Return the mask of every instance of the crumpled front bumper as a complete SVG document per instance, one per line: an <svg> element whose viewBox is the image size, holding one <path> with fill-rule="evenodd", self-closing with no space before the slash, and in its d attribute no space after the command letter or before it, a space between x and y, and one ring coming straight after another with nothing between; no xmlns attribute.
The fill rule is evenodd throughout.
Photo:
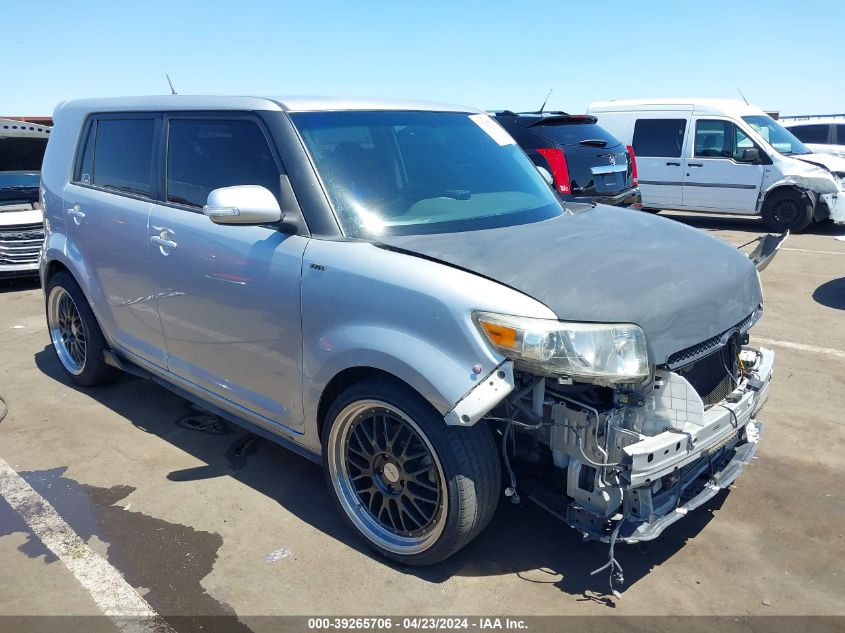
<svg viewBox="0 0 845 633"><path fill-rule="evenodd" d="M606 522L595 522L596 516L570 514L570 524L584 533L587 538L608 542L615 530L619 542L633 543L655 539L668 527L705 503L734 482L756 453L763 427L755 418L767 399L773 370L774 351L760 348L760 358L751 380L747 380L723 402L710 410L709 423L696 434L663 433L638 444L630 474L631 481L624 491L621 514ZM669 454L678 445L681 453Z"/></svg>
<svg viewBox="0 0 845 633"><path fill-rule="evenodd" d="M820 195L820 199L827 205L830 215L830 219L837 224L845 224L845 190L841 190L835 194L824 194Z"/></svg>

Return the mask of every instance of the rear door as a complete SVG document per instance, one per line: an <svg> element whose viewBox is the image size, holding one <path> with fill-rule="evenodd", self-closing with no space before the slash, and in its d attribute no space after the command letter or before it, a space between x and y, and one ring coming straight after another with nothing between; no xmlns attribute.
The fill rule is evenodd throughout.
<svg viewBox="0 0 845 633"><path fill-rule="evenodd" d="M161 236L173 245L151 245L151 262L157 285L158 309L167 343L169 371L196 387L225 401L219 403L239 413L251 412L250 420L271 429L279 425L295 431L302 431L300 285L301 265L307 238L283 232L276 226L216 225L201 211L211 189L236 185L262 185L280 198L281 165L260 118L244 113L171 115L165 120L166 149L163 200L153 208L147 240Z"/></svg>
<svg viewBox="0 0 845 633"><path fill-rule="evenodd" d="M68 253L80 262L78 269L86 278L82 280L93 303L93 308L107 334L122 350L163 368L166 366L164 340L156 309L154 284L150 275L147 226L157 187L156 168L161 122L159 115L122 113L92 117L85 127L72 177L64 192L69 242Z"/></svg>
<svg viewBox="0 0 845 633"><path fill-rule="evenodd" d="M684 159L683 203L686 208L694 210L709 210L751 214L755 213L763 177L763 160L753 162L746 159L746 151L756 149L761 159L766 155L732 120L715 117L694 117L692 123L694 132L685 152L688 157Z"/></svg>
<svg viewBox="0 0 845 633"><path fill-rule="evenodd" d="M685 115L666 112L636 113L632 143L638 167L639 186L642 196L643 207L677 209L684 208L682 192L683 182L683 162L682 155L687 127L687 119Z"/></svg>

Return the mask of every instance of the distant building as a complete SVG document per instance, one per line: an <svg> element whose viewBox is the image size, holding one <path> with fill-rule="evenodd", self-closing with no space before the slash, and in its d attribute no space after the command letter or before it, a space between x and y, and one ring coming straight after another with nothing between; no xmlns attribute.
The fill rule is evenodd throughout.
<svg viewBox="0 0 845 633"><path fill-rule="evenodd" d="M0 118L13 120L31 123L39 125L48 126L53 126L53 121L52 117L36 116L0 116Z"/></svg>

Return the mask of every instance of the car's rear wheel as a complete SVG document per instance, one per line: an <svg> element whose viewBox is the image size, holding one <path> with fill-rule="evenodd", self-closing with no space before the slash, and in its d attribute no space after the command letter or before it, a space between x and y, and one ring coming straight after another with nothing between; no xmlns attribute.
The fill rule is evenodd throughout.
<svg viewBox="0 0 845 633"><path fill-rule="evenodd" d="M795 191L787 190L773 191L766 200L763 207L762 214L763 222L769 230L780 232L787 230L794 232L801 232L813 221L813 208L811 203L806 197Z"/></svg>
<svg viewBox="0 0 845 633"><path fill-rule="evenodd" d="M426 401L404 384L385 379L372 379L350 387L335 400L326 417L323 435L325 473L330 488L346 519L368 544L385 557L408 565L427 565L442 561L472 540L489 522L498 503L500 475L498 457L490 429L481 423L471 427L450 427Z"/></svg>
<svg viewBox="0 0 845 633"><path fill-rule="evenodd" d="M106 343L95 317L80 288L71 275L63 271L57 273L50 278L46 291L46 313L49 332L55 353L62 368L73 382L81 386L95 386L110 381L117 371L105 362L103 353L106 348Z"/></svg>

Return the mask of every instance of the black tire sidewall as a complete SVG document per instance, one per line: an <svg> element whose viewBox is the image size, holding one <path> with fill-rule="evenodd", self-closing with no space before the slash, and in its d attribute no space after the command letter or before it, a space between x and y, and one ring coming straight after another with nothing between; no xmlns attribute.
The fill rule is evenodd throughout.
<svg viewBox="0 0 845 633"><path fill-rule="evenodd" d="M491 433L487 426L471 427L450 427L430 404L415 391L402 382L378 378L364 381L346 389L332 404L326 416L322 432L323 467L325 479L337 507L346 522L371 548L384 557L402 564L421 566L435 564L447 558L480 532L492 516L498 497L499 484L501 476L497 467L495 481L486 483L497 491L493 499L475 498L469 499L461 492L459 482L462 477L473 476L467 472L466 456L459 454L455 444L448 436L456 432L475 433ZM347 515L337 496L328 463L330 430L342 410L354 402L366 399L381 400L406 414L419 426L434 449L441 464L446 482L448 499L445 511L445 526L438 540L424 551L408 556L385 550L366 538ZM483 525L474 525L469 537L465 526L460 525L461 506L468 503L493 504L492 508L478 506L475 515L482 518ZM491 435L491 444L494 458L498 459Z"/></svg>
<svg viewBox="0 0 845 633"><path fill-rule="evenodd" d="M807 200L805 196L798 192L790 190L782 190L770 193L764 204L762 215L764 223L769 230L781 232L788 230L792 232L800 232L807 228L813 221L813 211L812 204ZM792 200L797 204L800 210L800 216L793 222L789 223L785 223L778 220L775 215L775 210L778 204L786 200Z"/></svg>
<svg viewBox="0 0 845 633"><path fill-rule="evenodd" d="M59 287L63 288L72 299L80 315L86 339L86 352L82 372L76 375L68 371L59 359L51 338L51 347L62 370L75 384L86 387L95 386L107 382L113 378L115 371L111 366L107 365L104 359L104 351L108 348L96 318L84 294L75 279L68 272L60 271L51 277L46 288L46 298L50 296L54 288Z"/></svg>

